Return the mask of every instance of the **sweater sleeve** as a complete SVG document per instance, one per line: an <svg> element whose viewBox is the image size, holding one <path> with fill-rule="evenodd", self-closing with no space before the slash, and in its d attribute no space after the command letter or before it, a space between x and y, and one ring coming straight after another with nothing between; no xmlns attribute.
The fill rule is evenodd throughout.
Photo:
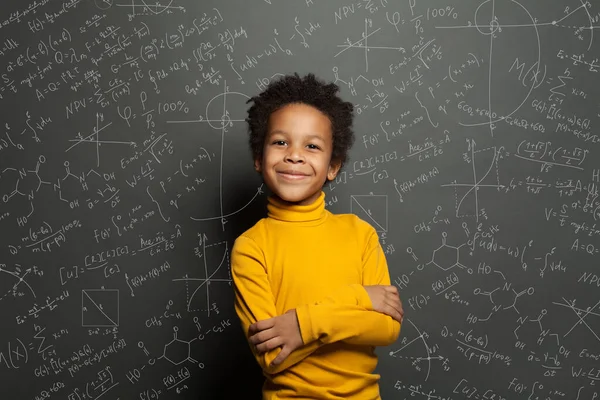
<svg viewBox="0 0 600 400"><path fill-rule="evenodd" d="M301 332L304 343L310 343L316 340L325 343L332 343L338 341L359 345L384 346L390 345L396 341L400 332L400 323L387 315L374 311L369 296L362 285L349 285L340 289L324 299L313 304L302 305L296 309ZM363 255L363 285L390 285L390 278L386 260L376 232L371 228Z"/></svg>
<svg viewBox="0 0 600 400"><path fill-rule="evenodd" d="M266 272L263 253L254 240L244 236L240 236L236 240L233 247L231 257L231 270L235 296L235 310L240 321L247 340L250 325L258 321L268 319L277 316L275 301ZM270 374L278 373L301 361L320 347L322 343L318 341L311 341L293 352L280 364L271 367L271 363L281 351L281 347L262 353L255 352L254 346L250 346L255 358L264 372Z"/></svg>

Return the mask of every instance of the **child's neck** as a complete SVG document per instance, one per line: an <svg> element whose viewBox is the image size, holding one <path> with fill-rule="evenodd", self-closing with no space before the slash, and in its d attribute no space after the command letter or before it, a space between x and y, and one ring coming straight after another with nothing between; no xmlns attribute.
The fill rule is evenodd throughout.
<svg viewBox="0 0 600 400"><path fill-rule="evenodd" d="M277 195L275 194L270 195L279 202L287 207L303 206L307 206L312 204L318 200L320 196L320 192L318 195L311 196L312 200L308 199L295 202L291 202L283 199Z"/></svg>
<svg viewBox="0 0 600 400"><path fill-rule="evenodd" d="M322 190L318 197L311 204L301 204L294 202L288 202L283 200L274 194L269 196L267 205L268 217L282 221L295 222L304 222L317 221L323 219L325 215L325 194Z"/></svg>

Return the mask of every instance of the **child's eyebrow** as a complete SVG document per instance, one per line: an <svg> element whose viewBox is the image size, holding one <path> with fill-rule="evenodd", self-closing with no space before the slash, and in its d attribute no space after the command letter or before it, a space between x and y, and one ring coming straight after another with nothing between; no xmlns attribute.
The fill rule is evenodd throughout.
<svg viewBox="0 0 600 400"><path fill-rule="evenodd" d="M269 135L277 134L279 134L277 133L286 135L288 133L282 130L278 129L277 130L269 131Z"/></svg>
<svg viewBox="0 0 600 400"><path fill-rule="evenodd" d="M312 139L316 139L321 141L325 141L322 137L321 135L315 134L312 134L308 135L308 138Z"/></svg>
<svg viewBox="0 0 600 400"><path fill-rule="evenodd" d="M306 137L310 139L316 139L325 142L324 138L320 135L316 134L310 134ZM289 134L285 131L278 129L271 131L267 134L271 135L280 134L286 135Z"/></svg>

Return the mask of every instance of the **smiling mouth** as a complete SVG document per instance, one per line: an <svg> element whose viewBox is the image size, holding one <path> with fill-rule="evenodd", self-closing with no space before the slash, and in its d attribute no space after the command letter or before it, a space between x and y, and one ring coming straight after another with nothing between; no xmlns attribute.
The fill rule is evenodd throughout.
<svg viewBox="0 0 600 400"><path fill-rule="evenodd" d="M285 179L290 180L301 180L308 177L307 175L295 173L279 172L276 173Z"/></svg>

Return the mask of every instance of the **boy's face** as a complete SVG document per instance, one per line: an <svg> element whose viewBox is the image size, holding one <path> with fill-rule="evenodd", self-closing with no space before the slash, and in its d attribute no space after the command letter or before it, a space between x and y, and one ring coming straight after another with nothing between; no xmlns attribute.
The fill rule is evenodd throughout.
<svg viewBox="0 0 600 400"><path fill-rule="evenodd" d="M333 139L330 121L327 116L314 107L304 104L289 104L271 114L268 125L268 130L265 140L262 159L255 160L255 169L261 173L266 184L281 200L291 203L305 205L313 203L319 196L326 179L333 180L336 176L340 168L339 163L332 163L331 159L333 147Z"/></svg>

